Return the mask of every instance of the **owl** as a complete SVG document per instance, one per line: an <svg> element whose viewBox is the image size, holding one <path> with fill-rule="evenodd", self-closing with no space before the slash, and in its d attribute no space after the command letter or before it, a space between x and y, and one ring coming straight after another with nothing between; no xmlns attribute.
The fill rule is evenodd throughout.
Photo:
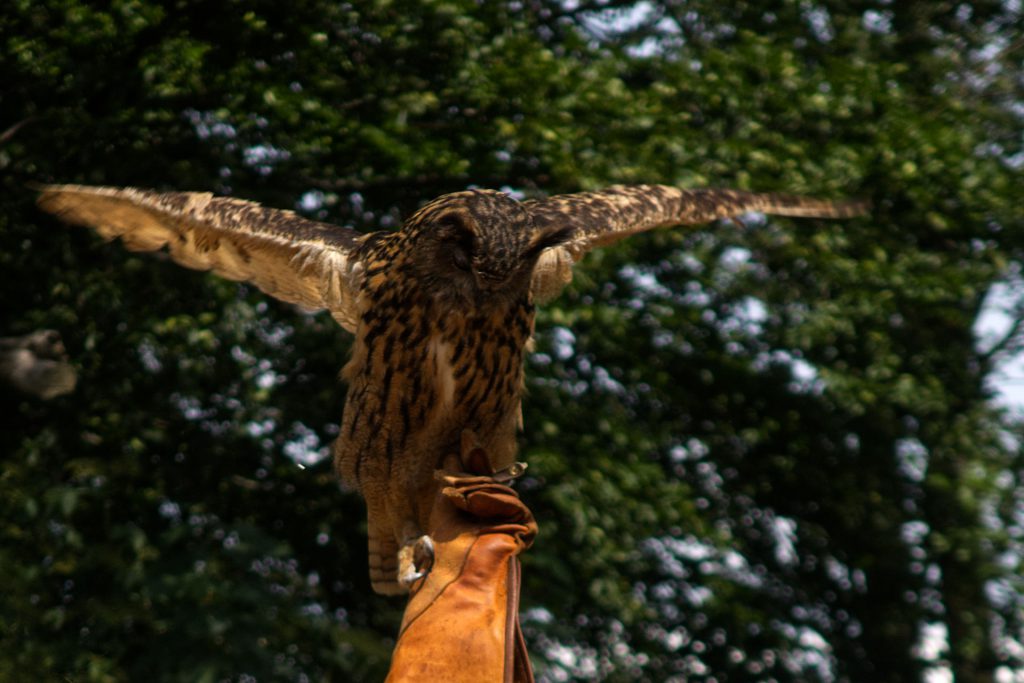
<svg viewBox="0 0 1024 683"><path fill-rule="evenodd" d="M435 490L434 472L446 455L458 452L463 433L472 433L489 456L495 472L514 463L522 393L524 355L534 330L535 306L555 297L571 279L573 264L591 250L650 229L703 223L753 212L803 217L842 218L863 213L862 203L824 201L783 194L759 194L723 189L685 190L663 185L614 186L608 189L523 201L493 190L470 190L444 195L424 205L397 231L359 232L308 220L292 212L207 193L161 192L124 188L54 185L41 188L38 206L70 223L92 227L108 241L119 237L130 251L166 250L180 265L251 283L273 297L311 310L325 309L355 338L351 357L342 372L348 390L339 434L332 451L340 479L361 493L367 505L371 583L375 591L389 595L403 592L425 572L433 545L424 533Z"/></svg>

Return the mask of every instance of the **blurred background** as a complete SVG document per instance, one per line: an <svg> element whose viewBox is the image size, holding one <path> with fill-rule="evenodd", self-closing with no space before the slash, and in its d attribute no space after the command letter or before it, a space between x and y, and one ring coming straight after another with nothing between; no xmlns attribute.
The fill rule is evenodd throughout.
<svg viewBox="0 0 1024 683"><path fill-rule="evenodd" d="M403 602L370 594L362 502L336 482L328 456L345 395L338 377L350 339L328 316L308 316L250 289L109 244L36 211L29 182L108 184L227 193L362 230L393 229L425 199L475 185L527 197L641 181L866 198L875 204L870 217L839 222L763 218L643 235L587 258L568 291L540 314L529 372L522 451L531 468L519 488L540 522L541 536L524 559L523 621L540 681L1024 681L1024 458L1020 452L1023 324L1024 37L1020 1L815 0L622 2L603 0L280 2L6 0L0 13L0 337L56 330L77 380L44 398L9 383L0 390L0 681L376 681L386 673Z"/></svg>

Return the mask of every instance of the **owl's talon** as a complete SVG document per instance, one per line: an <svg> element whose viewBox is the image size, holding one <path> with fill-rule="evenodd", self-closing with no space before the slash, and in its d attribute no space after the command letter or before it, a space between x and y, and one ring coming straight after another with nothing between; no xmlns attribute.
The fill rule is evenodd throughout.
<svg viewBox="0 0 1024 683"><path fill-rule="evenodd" d="M410 590L413 584L426 576L428 572L420 571L416 571L409 574L399 577L399 582L406 590Z"/></svg>
<svg viewBox="0 0 1024 683"><path fill-rule="evenodd" d="M408 590L417 581L427 576L433 564L435 554L433 540L427 535L423 535L414 541L403 546L398 553L398 582Z"/></svg>

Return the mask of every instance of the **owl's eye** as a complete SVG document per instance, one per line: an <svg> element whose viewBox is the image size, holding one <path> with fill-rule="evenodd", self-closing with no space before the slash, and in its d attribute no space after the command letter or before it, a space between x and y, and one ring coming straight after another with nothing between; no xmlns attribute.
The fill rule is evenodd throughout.
<svg viewBox="0 0 1024 683"><path fill-rule="evenodd" d="M451 261L454 267L467 272L471 270L474 247L474 237L472 232L466 224L464 218L457 214L449 214L439 221L442 237L443 248L449 252Z"/></svg>
<svg viewBox="0 0 1024 683"><path fill-rule="evenodd" d="M453 265L457 268L468 272L471 268L471 259L466 249L461 244L457 243L452 245L451 257Z"/></svg>

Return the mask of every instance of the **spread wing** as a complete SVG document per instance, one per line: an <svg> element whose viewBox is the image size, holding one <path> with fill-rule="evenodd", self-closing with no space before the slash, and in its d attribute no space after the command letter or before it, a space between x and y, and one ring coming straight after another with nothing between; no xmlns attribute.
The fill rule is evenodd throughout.
<svg viewBox="0 0 1024 683"><path fill-rule="evenodd" d="M344 328L354 332L356 321L356 292L363 268L356 257L361 235L353 230L311 221L290 211L265 208L257 203L203 193L176 192L162 193L131 188L92 187L73 185L53 185L40 187L39 207L70 223L91 227L108 241L119 237L130 251L156 251L166 246L172 259L185 267L211 271L228 279L249 282L273 297L312 310L327 309Z"/></svg>
<svg viewBox="0 0 1024 683"><path fill-rule="evenodd" d="M545 301L558 294L571 279L571 266L592 249L610 244L634 234L662 227L703 223L753 212L799 217L844 218L864 214L867 203L856 201L835 202L777 193L760 194L726 189L706 189L686 190L664 185L638 185L634 186L614 186L604 190L554 196L544 200L528 201L523 204L532 215L537 229L542 232L568 227L570 236L566 242L542 253L534 272L532 288L536 300Z"/></svg>

